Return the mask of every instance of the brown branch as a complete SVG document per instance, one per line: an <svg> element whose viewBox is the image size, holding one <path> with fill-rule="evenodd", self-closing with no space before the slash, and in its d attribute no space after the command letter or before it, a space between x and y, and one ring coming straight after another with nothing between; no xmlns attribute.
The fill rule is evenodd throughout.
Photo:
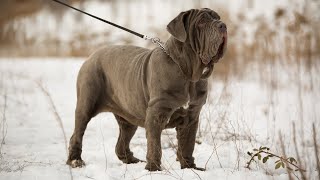
<svg viewBox="0 0 320 180"><path fill-rule="evenodd" d="M51 96L47 90L39 83L38 84L38 85L41 90L47 98L47 99L49 102L52 109L52 111L54 114L55 118L57 121L61 130L62 130L63 135L65 143L65 147L66 153L68 153L67 140L66 134L64 128L62 120L60 116L57 111L56 107Z"/></svg>
<svg viewBox="0 0 320 180"><path fill-rule="evenodd" d="M313 137L315 152L316 159L317 165L318 177L320 180L320 166L319 155L317 141L316 136L316 132L314 123L312 124L313 132Z"/></svg>
<svg viewBox="0 0 320 180"><path fill-rule="evenodd" d="M295 124L293 121L293 136L294 146L298 162L301 164L302 163L300 155L298 149L296 137L296 131ZM305 171L301 171L299 170L302 180L307 180L306 176L304 172Z"/></svg>
<svg viewBox="0 0 320 180"><path fill-rule="evenodd" d="M246 168L250 169L250 165L253 160L254 162L254 156L255 158L258 154L262 153L266 153L265 154L273 156L278 158L282 161L286 162L293 166L299 170L306 172L304 171L307 171L294 164L289 161L283 157L277 155L273 153L262 150L259 150L259 151L251 156L251 158L247 163L247 164Z"/></svg>
<svg viewBox="0 0 320 180"><path fill-rule="evenodd" d="M287 159L284 145L281 132L279 130L279 138L281 147L282 153L284 157L284 159ZM289 169L287 168L286 169L288 175L289 179L289 180L293 180L293 177ZM289 166L289 165L288 161L284 161L286 165L286 167L290 167Z"/></svg>
<svg viewBox="0 0 320 180"><path fill-rule="evenodd" d="M7 101L7 94L5 91L4 97L3 95L4 99L3 115L2 122L2 138L0 144L0 158L4 157L2 155L2 147L4 143L5 145L5 139L7 134L6 121L6 117Z"/></svg>
<svg viewBox="0 0 320 180"><path fill-rule="evenodd" d="M215 143L215 137L213 136L211 124L210 124L208 120L208 125L206 125L210 127L209 128L211 136L213 143L214 146L212 151L208 159L205 164L205 169L207 169L207 165L210 159L212 158L214 152L216 154L220 167L223 168L221 163L220 160L220 159L217 152L217 147Z"/></svg>
<svg viewBox="0 0 320 180"><path fill-rule="evenodd" d="M171 177L175 179L180 179L178 178L176 177L171 174L167 174L155 172L150 173L152 172L148 173L147 173L140 176L136 178L133 179L136 180L137 180L142 178L148 175L152 176L150 175L154 174L159 175L163 175ZM179 178L181 179L183 178Z"/></svg>
<svg viewBox="0 0 320 180"><path fill-rule="evenodd" d="M103 151L104 149L105 163L106 163L105 166L105 173L107 170L107 164L108 160L107 162L107 157L106 153L104 140L104 136L102 132L101 123L101 119L100 121L100 131L102 139Z"/></svg>
<svg viewBox="0 0 320 180"><path fill-rule="evenodd" d="M60 116L57 111L56 107L50 94L49 93L43 86L40 82L36 82L36 83L40 89L47 98L48 102L49 102L52 109L53 115L54 113L55 118L57 121L63 134L65 145L65 149L67 154L68 154L67 141L67 139L63 124L62 120ZM73 180L73 177L70 165L69 167L69 171L71 180Z"/></svg>
<svg viewBox="0 0 320 180"><path fill-rule="evenodd" d="M198 173L196 172L191 168L189 168L196 176L197 174L197 177L201 180L202 180L202 179ZM173 144L173 142L170 136L167 134L168 137L172 144ZM174 146L173 148L175 149L178 154L178 148ZM179 177L180 178L182 179L182 177L181 177L177 174ZM184 161L186 160L182 157ZM166 128L165 131L167 131ZM176 172L175 170L174 172Z"/></svg>
<svg viewBox="0 0 320 180"><path fill-rule="evenodd" d="M178 153L178 149L177 146L175 146L173 141L171 137L170 137L168 132L167 129L163 130L167 133L164 134L166 134L169 140L169 142L171 146L176 152L177 153ZM169 168L170 168L174 171L179 178L182 179L182 177L173 169L172 168L172 164L170 164L170 167ZM169 161L164 157L164 158L169 164ZM166 171L169 173L170 173L169 170L169 169Z"/></svg>

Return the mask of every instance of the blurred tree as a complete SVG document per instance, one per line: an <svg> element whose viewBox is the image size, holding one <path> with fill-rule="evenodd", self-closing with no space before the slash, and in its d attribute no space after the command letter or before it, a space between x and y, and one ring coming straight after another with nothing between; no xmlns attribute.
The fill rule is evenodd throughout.
<svg viewBox="0 0 320 180"><path fill-rule="evenodd" d="M66 9L67 8L63 7L55 2L51 0L1 0L0 3L0 28L7 22L8 22L16 18L27 16L31 14L35 13L43 8L47 8L51 11L57 16L61 16ZM67 3L73 3L82 0L60 0Z"/></svg>
<svg viewBox="0 0 320 180"><path fill-rule="evenodd" d="M17 32L24 30L17 28L14 24L14 20L22 17L26 17L31 15L35 13L44 8L46 8L54 15L55 15L57 20L63 17L63 12L68 9L62 6L51 0L0 0L0 45L2 44L7 45L16 41ZM74 2L81 1L79 0L60 0L70 4Z"/></svg>
<svg viewBox="0 0 320 180"><path fill-rule="evenodd" d="M5 23L17 17L26 16L24 15L29 14L35 12L41 8L41 0L1 0L0 3L0 27Z"/></svg>

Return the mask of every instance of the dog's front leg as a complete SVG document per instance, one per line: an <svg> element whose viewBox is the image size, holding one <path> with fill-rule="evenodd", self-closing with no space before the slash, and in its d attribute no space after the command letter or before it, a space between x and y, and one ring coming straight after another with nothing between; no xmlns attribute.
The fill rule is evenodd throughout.
<svg viewBox="0 0 320 180"><path fill-rule="evenodd" d="M194 160L193 154L195 143L197 130L198 128L199 113L191 113L188 117L184 117L189 124L185 126L179 127L179 126L176 128L177 132L178 146L177 157L180 162L181 166L181 169L188 168L192 168L203 171L206 169L196 167L196 163L195 165ZM191 119L186 119L186 118L190 118Z"/></svg>
<svg viewBox="0 0 320 180"><path fill-rule="evenodd" d="M147 111L146 121L145 123L147 142L147 164L145 168L146 169L150 171L161 171L161 158L162 154L161 145L161 133L165 126L170 116L170 114L172 110L170 108L150 107L149 107Z"/></svg>

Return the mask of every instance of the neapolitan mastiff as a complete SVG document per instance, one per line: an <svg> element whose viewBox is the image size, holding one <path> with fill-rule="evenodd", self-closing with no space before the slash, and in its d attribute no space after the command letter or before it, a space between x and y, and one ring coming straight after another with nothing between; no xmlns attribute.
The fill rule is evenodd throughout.
<svg viewBox="0 0 320 180"><path fill-rule="evenodd" d="M180 162L182 168L197 168L194 162L193 153L200 112L206 101L207 93L207 78L211 75L214 65L225 53L227 42L227 29L217 13L209 9L193 9L181 13L167 25L167 29L172 36L166 41L165 46L168 55L158 47L152 50L134 46L125 45L104 47L93 53L80 69L77 81L77 104L75 114L75 129L70 141L68 158L67 163L73 167L81 167L85 162L81 159L83 135L90 119L101 112L112 112L118 122L120 131L115 151L119 159L125 163L136 163L141 161L134 157L128 146L138 126L146 128L147 148L147 160L146 169L152 171L161 170L161 132L166 128L176 128L178 143L177 158Z"/></svg>

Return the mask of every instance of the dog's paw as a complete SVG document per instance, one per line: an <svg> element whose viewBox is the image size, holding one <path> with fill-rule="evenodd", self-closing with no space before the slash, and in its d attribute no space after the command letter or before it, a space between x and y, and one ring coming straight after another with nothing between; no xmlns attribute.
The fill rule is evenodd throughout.
<svg viewBox="0 0 320 180"><path fill-rule="evenodd" d="M69 165L73 168L80 168L84 166L85 166L85 162L84 161L80 159L75 159L77 160L68 160L67 163Z"/></svg>
<svg viewBox="0 0 320 180"><path fill-rule="evenodd" d="M206 171L206 169L204 168L197 167L193 167L193 169L201 171Z"/></svg>
<svg viewBox="0 0 320 180"><path fill-rule="evenodd" d="M160 164L151 163L147 163L147 165L145 167L146 170L153 171L162 171L162 169L160 165Z"/></svg>
<svg viewBox="0 0 320 180"><path fill-rule="evenodd" d="M206 169L204 168L197 167L194 163L190 165L187 165L181 166L181 169L190 168L201 171L206 171Z"/></svg>
<svg viewBox="0 0 320 180"><path fill-rule="evenodd" d="M133 156L131 156L131 157L123 159L121 159L122 162L128 164L134 164L140 162L146 162L144 161L139 159Z"/></svg>

